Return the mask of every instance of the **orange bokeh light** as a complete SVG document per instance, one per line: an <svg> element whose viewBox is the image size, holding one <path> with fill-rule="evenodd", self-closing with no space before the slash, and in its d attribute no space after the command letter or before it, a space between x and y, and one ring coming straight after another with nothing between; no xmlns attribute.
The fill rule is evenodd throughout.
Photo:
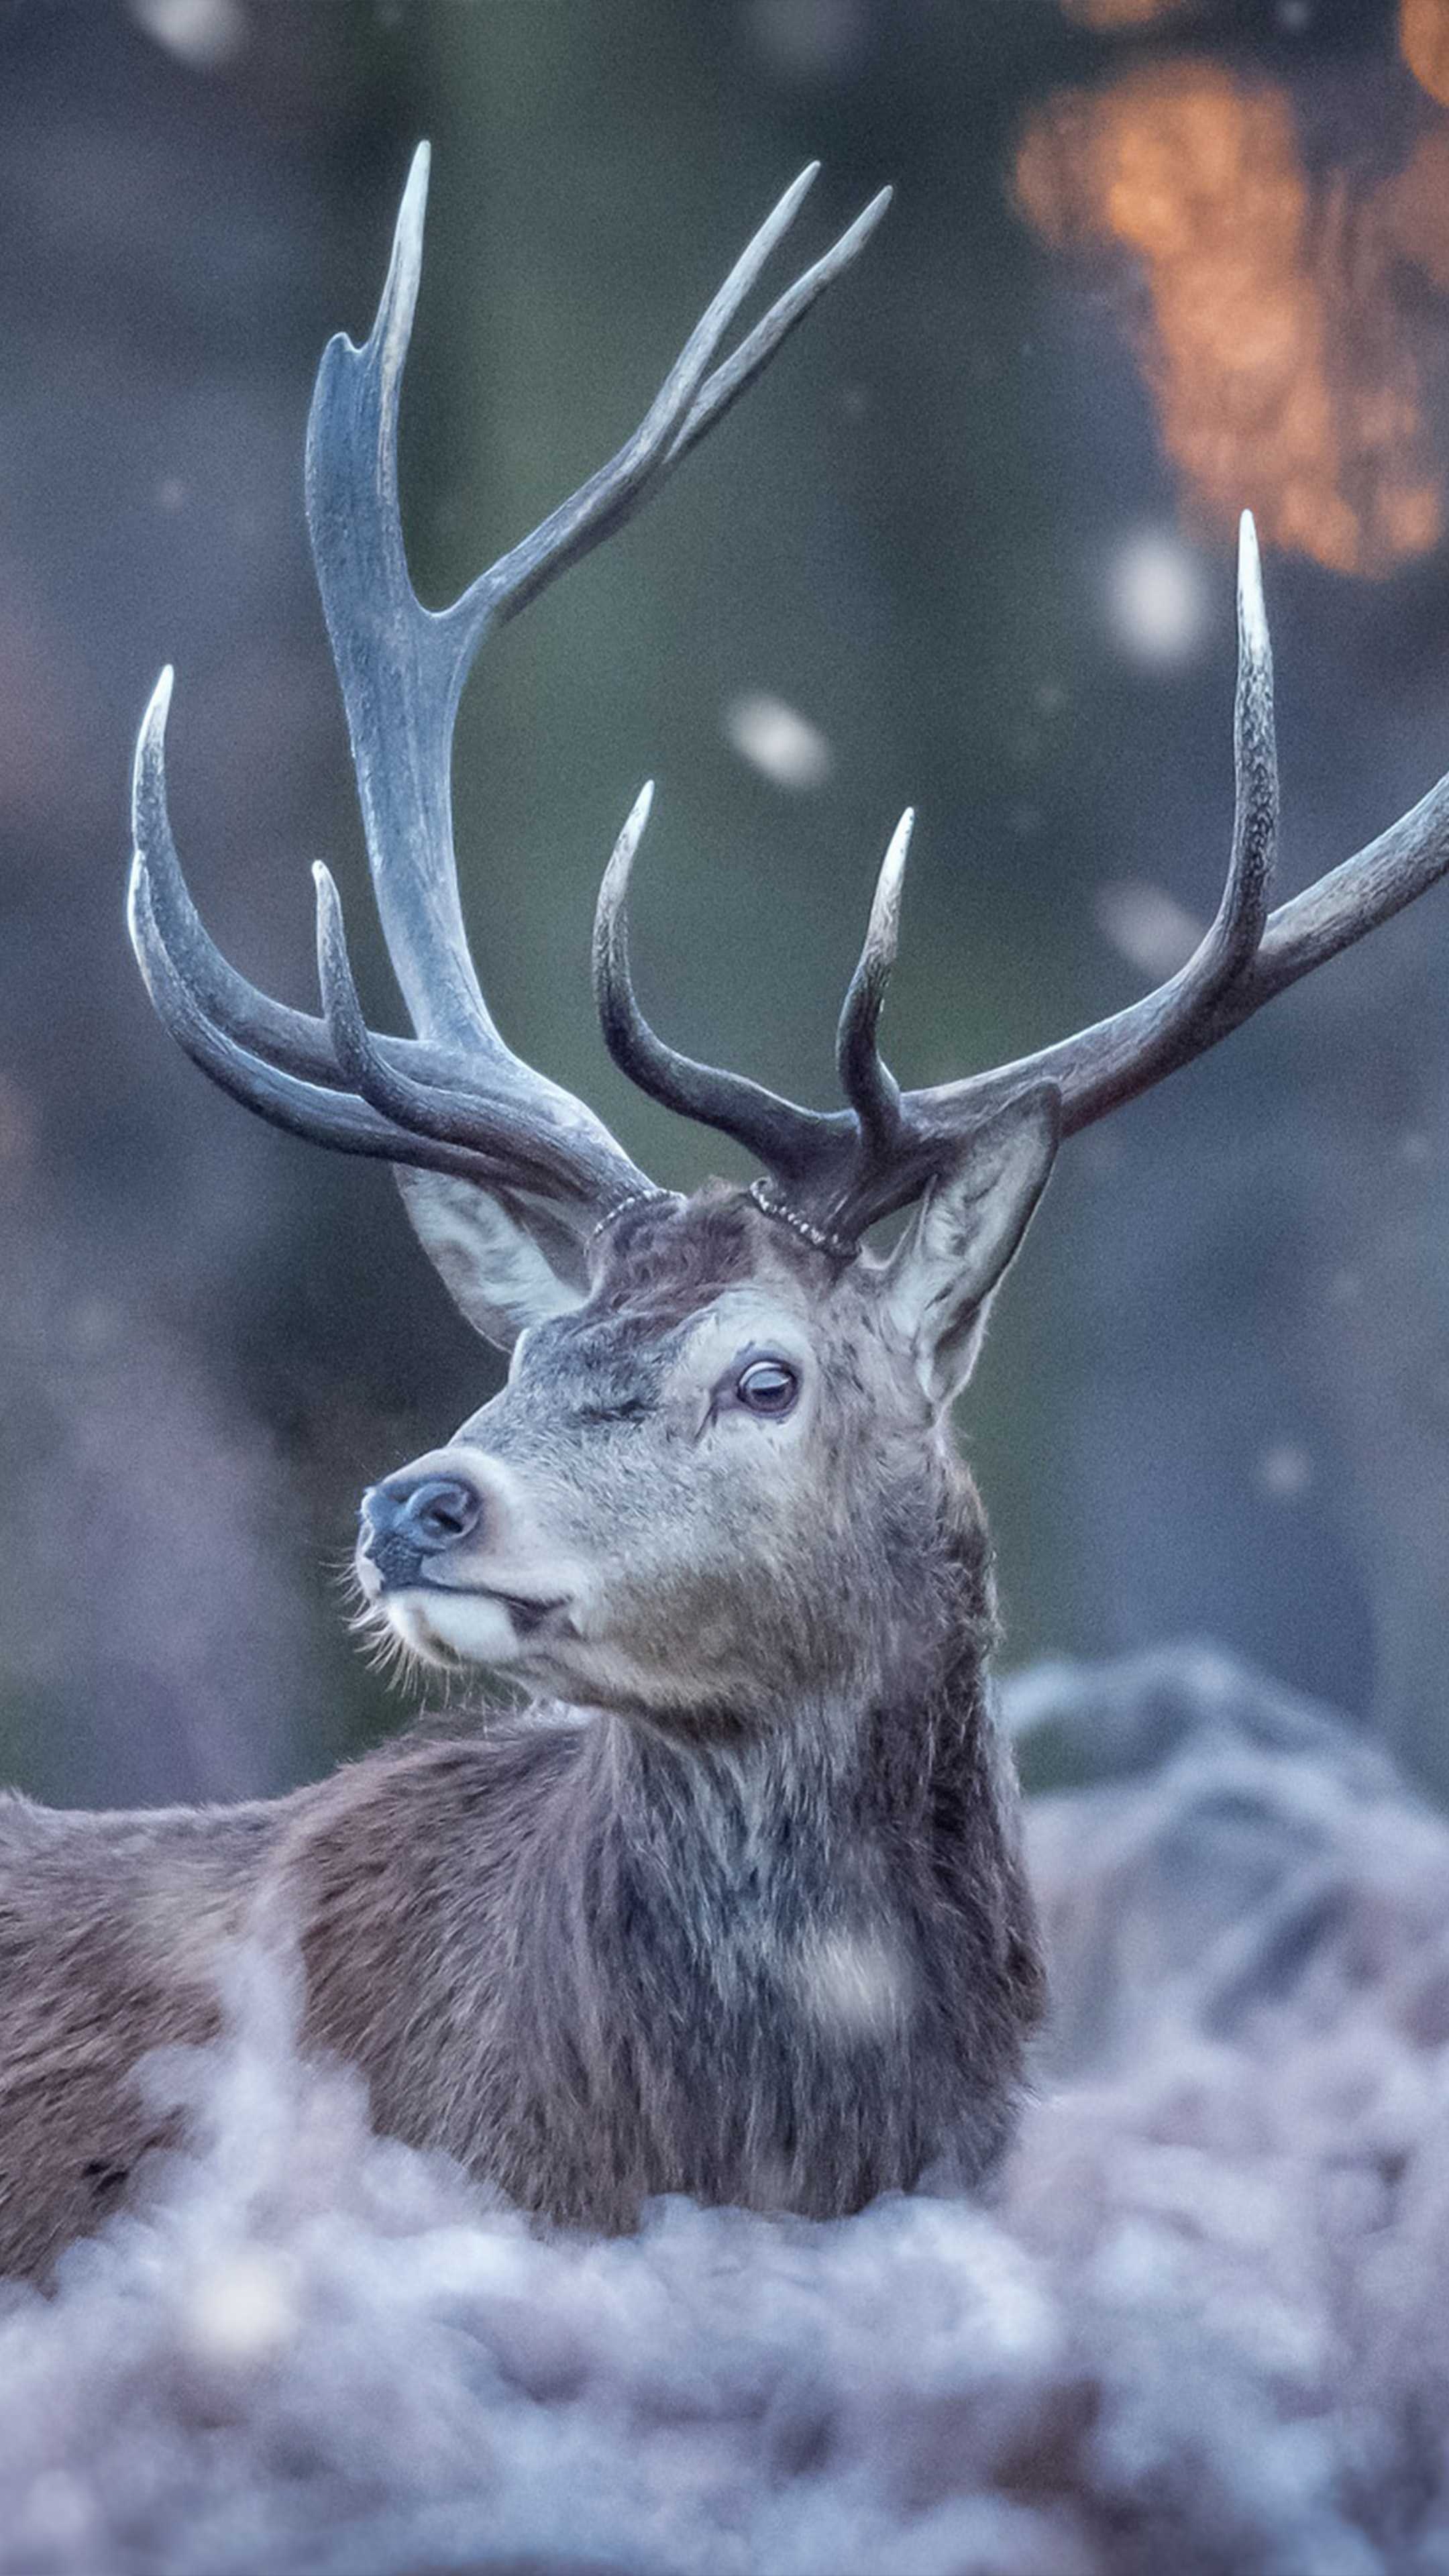
<svg viewBox="0 0 1449 2576"><path fill-rule="evenodd" d="M1140 260L1149 294L1141 350L1167 449L1197 510L1216 528L1230 529L1242 504L1254 506L1264 538L1342 572L1379 576L1436 544L1442 528L1440 481L1423 425L1419 370L1392 291L1394 263L1410 258L1432 278L1449 280L1449 160L1436 136L1394 178L1356 194L1344 175L1309 184L1288 100L1274 85L1246 82L1209 63L1137 69L1099 92L1058 94L1029 123L1015 165L1019 199L1040 235L1063 249L1121 245Z"/></svg>
<svg viewBox="0 0 1449 2576"><path fill-rule="evenodd" d="M1449 0L1400 0L1399 40L1404 62L1425 91L1440 104L1449 105Z"/></svg>
<svg viewBox="0 0 1449 2576"><path fill-rule="evenodd" d="M1182 15L1191 0L1061 0L1063 14L1074 21L1101 32L1130 31L1145 28Z"/></svg>

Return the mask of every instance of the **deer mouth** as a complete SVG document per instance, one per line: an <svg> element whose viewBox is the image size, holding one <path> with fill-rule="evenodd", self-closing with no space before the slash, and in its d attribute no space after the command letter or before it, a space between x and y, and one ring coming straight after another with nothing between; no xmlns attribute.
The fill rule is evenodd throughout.
<svg viewBox="0 0 1449 2576"><path fill-rule="evenodd" d="M548 1625L570 1609L570 1596L524 1595L497 1587L448 1583L417 1574L407 1581L367 1585L374 1613L381 1616L409 1649L426 1661L455 1669L470 1666L507 1666L525 1659L533 1647L567 1631L561 1622L550 1631Z"/></svg>
<svg viewBox="0 0 1449 2576"><path fill-rule="evenodd" d="M506 1610L522 1634L532 1633L551 1613L567 1607L570 1596L527 1596L495 1586L453 1583L422 1573L423 1560L415 1549L387 1541L379 1546L364 1546L355 1553L354 1568L359 1584L372 1607L406 1594L424 1593L454 1601L471 1600L495 1602Z"/></svg>
<svg viewBox="0 0 1449 2576"><path fill-rule="evenodd" d="M568 1595L549 1598L524 1596L481 1585L461 1586L420 1578L403 1588L412 1592L442 1597L451 1601L468 1600L496 1603L506 1612L520 1636L527 1637L536 1632L551 1615L568 1607Z"/></svg>

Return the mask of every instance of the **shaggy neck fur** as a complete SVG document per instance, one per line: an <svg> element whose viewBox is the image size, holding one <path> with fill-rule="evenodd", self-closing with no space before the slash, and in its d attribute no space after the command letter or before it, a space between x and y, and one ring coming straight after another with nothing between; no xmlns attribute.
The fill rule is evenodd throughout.
<svg viewBox="0 0 1449 2576"><path fill-rule="evenodd" d="M784 1720L662 1728L615 1712L583 1723L559 1779L550 1888L532 1886L526 1977L536 1996L536 2042L588 2106L594 2147L612 2151L622 2221L644 2193L678 2188L705 2197L830 2215L932 2173L978 2181L989 2171L1011 2125L1024 2035L1040 2011L1041 1981L1033 1918L1019 1863L1015 1796L998 1758L982 1677L993 1622L986 1540L965 1512L955 1545L927 1583L896 1671L867 1699L797 1703Z"/></svg>

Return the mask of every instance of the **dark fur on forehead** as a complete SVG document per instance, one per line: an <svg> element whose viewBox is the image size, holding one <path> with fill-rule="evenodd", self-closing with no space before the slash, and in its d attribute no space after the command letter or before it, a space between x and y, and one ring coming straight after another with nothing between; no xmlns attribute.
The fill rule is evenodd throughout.
<svg viewBox="0 0 1449 2576"><path fill-rule="evenodd" d="M591 1303L595 1311L619 1312L641 1306L679 1320L725 1289L759 1276L762 1269L784 1269L795 1275L818 1270L820 1288L827 1286L839 1267L762 1213L744 1189L714 1180L688 1200L660 1197L629 1206L600 1239L597 1276Z"/></svg>

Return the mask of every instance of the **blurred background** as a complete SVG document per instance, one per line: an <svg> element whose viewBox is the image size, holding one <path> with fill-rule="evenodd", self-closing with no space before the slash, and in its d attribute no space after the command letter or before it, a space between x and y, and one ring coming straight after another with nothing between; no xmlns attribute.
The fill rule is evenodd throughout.
<svg viewBox="0 0 1449 2576"><path fill-rule="evenodd" d="M428 257L404 408L402 484L416 585L440 603L618 444L745 237L805 158L826 164L788 253L803 264L886 178L898 201L865 259L661 501L492 645L464 703L456 754L460 865L485 989L513 1043L593 1103L661 1180L690 1186L732 1151L657 1114L608 1065L587 998L589 919L602 862L643 776L661 785L636 891L636 964L650 1014L681 1044L828 1103L833 1029L884 841L907 800L920 809L889 1045L903 1078L928 1083L1050 1040L1171 972L1217 901L1231 812L1232 528L1243 503L1259 513L1278 666L1288 892L1374 836L1449 764L1449 0L552 0L499 9L477 0L12 0L0 9L0 1776L60 1801L232 1796L289 1785L397 1723L401 1703L357 1659L336 1580L363 1483L448 1432L496 1380L412 1240L387 1173L276 1136L210 1089L153 1022L121 929L130 741L158 666L176 660L172 811L194 891L227 953L285 998L309 1000L310 860L326 857L349 898L375 1015L399 1019L366 918L361 834L302 516L301 444L313 368L332 329L365 336L413 140L436 143ZM1208 1635L1379 1728L1430 1788L1449 1796L1449 885L1144 1102L1071 1144L1002 1308L962 1424L999 1541L1011 1660Z"/></svg>

